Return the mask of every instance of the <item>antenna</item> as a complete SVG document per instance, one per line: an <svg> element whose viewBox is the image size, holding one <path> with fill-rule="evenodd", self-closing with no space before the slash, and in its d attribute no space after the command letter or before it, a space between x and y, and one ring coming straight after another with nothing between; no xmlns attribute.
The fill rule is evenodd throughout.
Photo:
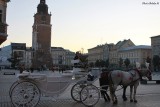
<svg viewBox="0 0 160 107"><path fill-rule="evenodd" d="M81 52L83 55L84 51L84 48L81 48Z"/></svg>
<svg viewBox="0 0 160 107"><path fill-rule="evenodd" d="M101 44L102 46L103 41L103 37L101 37L100 45Z"/></svg>

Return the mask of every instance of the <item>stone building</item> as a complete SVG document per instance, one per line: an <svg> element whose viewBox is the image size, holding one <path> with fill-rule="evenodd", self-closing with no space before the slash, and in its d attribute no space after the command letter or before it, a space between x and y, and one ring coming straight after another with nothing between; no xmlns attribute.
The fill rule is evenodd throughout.
<svg viewBox="0 0 160 107"><path fill-rule="evenodd" d="M134 65L137 61L138 62L141 64L145 64L147 57L151 58L151 46L141 45L137 45L139 46L133 46L121 49L118 51L118 56L119 60L121 57L123 60L124 61L127 57L130 61L130 64Z"/></svg>
<svg viewBox="0 0 160 107"><path fill-rule="evenodd" d="M88 49L88 63L95 63L97 59L98 60L107 60L109 57L109 49L108 44L103 44L105 45L99 45L93 48Z"/></svg>
<svg viewBox="0 0 160 107"><path fill-rule="evenodd" d="M32 35L32 47L34 52L33 55L33 61L32 63L34 68L40 68L42 66L46 66L44 67L50 68L52 66L51 49L51 26L52 28L51 21L51 14L48 13L48 7L45 0L40 0L40 3L37 8L37 12L34 16L33 32Z"/></svg>
<svg viewBox="0 0 160 107"><path fill-rule="evenodd" d="M7 30L7 26L8 26L6 22L6 17L7 3L11 0L0 0L0 45L5 41L7 40L7 35L8 37Z"/></svg>
<svg viewBox="0 0 160 107"><path fill-rule="evenodd" d="M71 66L72 64L71 65L71 60L73 60L75 55L75 53L70 51L71 50L67 50L61 47L52 47L51 49L52 59L53 63L52 61L54 67L55 66L61 66L66 65Z"/></svg>
<svg viewBox="0 0 160 107"><path fill-rule="evenodd" d="M156 36L151 37L151 41L152 53L152 59L154 55L159 55L160 57L160 35Z"/></svg>
<svg viewBox="0 0 160 107"><path fill-rule="evenodd" d="M125 40L117 42L118 43L114 45L113 43L109 44L99 45L93 48L89 49L88 50L88 62L91 63L91 62L95 63L97 59L98 60L104 60L109 59L109 63L112 64L117 64L119 63L119 59L122 58L124 61L127 57L130 60L131 64L135 64L135 62L140 62L141 64L145 64L146 59L147 57L151 58L151 46L142 45L136 46L135 45L130 39L126 40Z"/></svg>
<svg viewBox="0 0 160 107"><path fill-rule="evenodd" d="M109 57L109 62L112 64L118 64L119 59L118 54L119 54L118 51L122 49L124 49L128 47L135 46L135 44L129 39L127 40L125 40L117 42L117 44L115 45L110 46Z"/></svg>
<svg viewBox="0 0 160 107"><path fill-rule="evenodd" d="M15 60L15 66L19 67L17 66L21 65L25 65L25 59L26 55L25 57L26 47L26 43L11 43L11 52L12 50L11 58Z"/></svg>
<svg viewBox="0 0 160 107"><path fill-rule="evenodd" d="M11 58L11 53L12 53L11 49L11 45L10 45L3 47L0 51L0 68L10 68L11 67L11 63L6 59Z"/></svg>
<svg viewBox="0 0 160 107"><path fill-rule="evenodd" d="M31 47L26 47L25 56L25 67L26 69L30 69L32 65L32 57L33 53L32 55L33 51Z"/></svg>

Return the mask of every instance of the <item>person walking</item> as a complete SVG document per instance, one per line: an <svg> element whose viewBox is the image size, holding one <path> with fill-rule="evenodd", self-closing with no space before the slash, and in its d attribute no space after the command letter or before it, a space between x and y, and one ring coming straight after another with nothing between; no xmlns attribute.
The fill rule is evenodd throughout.
<svg viewBox="0 0 160 107"><path fill-rule="evenodd" d="M24 70L24 64L20 64L19 66L19 70L21 74Z"/></svg>

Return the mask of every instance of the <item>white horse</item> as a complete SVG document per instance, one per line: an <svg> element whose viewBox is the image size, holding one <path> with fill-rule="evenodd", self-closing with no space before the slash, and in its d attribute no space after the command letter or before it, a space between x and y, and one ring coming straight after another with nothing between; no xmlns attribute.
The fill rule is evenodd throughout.
<svg viewBox="0 0 160 107"><path fill-rule="evenodd" d="M147 65L147 69L140 69L140 64L138 63L136 63L136 68L138 69L131 70L127 72L125 71L117 70L111 71L110 75L109 73L110 86L109 84L110 89L110 93L113 103L113 104L117 104L117 98L115 94L116 88L117 90L118 85L122 85L124 89L123 92L123 96L122 96L124 101L128 100L127 99L126 95L125 94L127 86L130 86L130 102L134 102L133 101L136 103L137 102L136 97L136 91L139 84L139 82L142 77L147 77L150 81L151 79L151 72L148 68L148 67ZM133 92L133 87L134 89L134 95Z"/></svg>

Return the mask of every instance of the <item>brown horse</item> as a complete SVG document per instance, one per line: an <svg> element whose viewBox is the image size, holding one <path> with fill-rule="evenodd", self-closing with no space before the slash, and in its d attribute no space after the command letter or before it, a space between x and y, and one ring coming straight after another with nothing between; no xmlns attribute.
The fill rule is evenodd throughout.
<svg viewBox="0 0 160 107"><path fill-rule="evenodd" d="M125 94L127 86L130 86L130 101L132 102L134 102L132 101L137 102L136 97L136 91L139 84L139 82L142 77L147 77L150 81L151 79L151 71L148 69L133 69L135 70L131 70L127 72L125 71L118 70L114 70L111 72L110 72L109 76L110 84L109 82L110 91L111 99L112 97L113 104L117 104L118 100L117 102L117 98L115 94L116 88L117 90L118 85L122 85L124 89L123 92L123 96L122 96L124 101L128 100L127 99L126 95ZM133 87L134 89L134 95L133 92Z"/></svg>

